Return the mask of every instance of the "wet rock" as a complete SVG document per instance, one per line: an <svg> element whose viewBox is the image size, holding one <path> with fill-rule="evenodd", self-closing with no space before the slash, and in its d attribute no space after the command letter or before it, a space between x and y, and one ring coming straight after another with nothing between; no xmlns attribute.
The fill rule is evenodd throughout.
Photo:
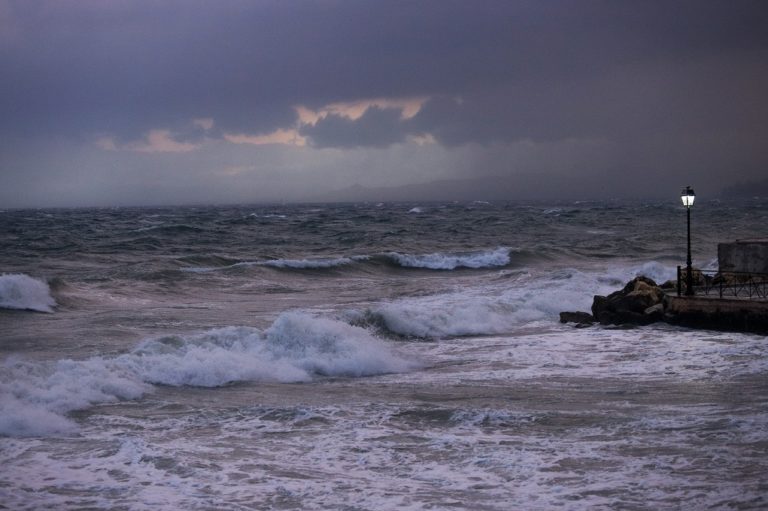
<svg viewBox="0 0 768 511"><path fill-rule="evenodd" d="M664 291L651 279L640 275L627 283L623 289L610 294L606 297L598 295L594 297L592 308L592 314L602 325L617 325L626 324L643 325L663 320L663 307Z"/></svg>
<svg viewBox="0 0 768 511"><path fill-rule="evenodd" d="M664 312L664 305L663 303L659 303L647 308L644 312L645 315L659 314Z"/></svg>
<svg viewBox="0 0 768 511"><path fill-rule="evenodd" d="M648 319L652 319L652 322L660 321L664 321L664 303L659 303L646 309L642 314Z"/></svg>
<svg viewBox="0 0 768 511"><path fill-rule="evenodd" d="M659 287L660 287L665 290L672 290L676 289L677 285L677 280L675 279L670 279L672 280L668 280L660 285Z"/></svg>
<svg viewBox="0 0 768 511"><path fill-rule="evenodd" d="M560 312L560 323L576 323L577 326L582 325L590 325L596 322L596 320L591 314L584 312Z"/></svg>

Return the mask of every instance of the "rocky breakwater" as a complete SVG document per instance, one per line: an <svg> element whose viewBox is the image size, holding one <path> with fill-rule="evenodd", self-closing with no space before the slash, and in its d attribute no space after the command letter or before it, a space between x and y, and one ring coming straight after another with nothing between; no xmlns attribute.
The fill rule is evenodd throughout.
<svg viewBox="0 0 768 511"><path fill-rule="evenodd" d="M644 325L665 320L664 311L665 292L655 281L644 276L638 276L627 283L624 288L607 296L595 295L591 309L591 314L584 312L560 312L560 321L564 323L573 322L578 327L585 327L597 322L603 325Z"/></svg>
<svg viewBox="0 0 768 511"><path fill-rule="evenodd" d="M590 313L582 312L560 312L561 323L575 323L578 328L588 327L595 323L629 328L638 325L645 325L660 321L684 327L768 334L768 300L763 294L751 297L708 295L677 296L676 282L670 281L659 286L650 278L639 276L627 283L624 288L606 296L595 295ZM711 286L722 282L725 288L745 284L736 277L721 275L714 277L705 277L699 272L693 276L696 286Z"/></svg>

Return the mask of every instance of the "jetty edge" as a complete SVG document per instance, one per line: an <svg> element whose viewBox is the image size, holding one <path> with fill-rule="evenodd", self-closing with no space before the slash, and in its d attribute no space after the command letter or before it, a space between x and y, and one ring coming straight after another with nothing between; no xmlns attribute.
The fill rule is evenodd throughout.
<svg viewBox="0 0 768 511"><path fill-rule="evenodd" d="M659 285L647 276L637 276L631 280L621 289L606 296L595 295L591 309L591 314L586 312L560 312L560 323L574 323L577 328L586 328L598 322L602 326L628 328L660 322L692 328L740 332L748 332L768 335L768 300L757 300L746 298L711 296L677 296L675 280ZM700 270L694 270L694 274L697 279L702 278Z"/></svg>

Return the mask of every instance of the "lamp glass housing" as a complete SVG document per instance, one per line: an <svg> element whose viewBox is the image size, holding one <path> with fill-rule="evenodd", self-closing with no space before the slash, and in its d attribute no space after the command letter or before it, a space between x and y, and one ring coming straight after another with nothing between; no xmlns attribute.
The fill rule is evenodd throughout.
<svg viewBox="0 0 768 511"><path fill-rule="evenodd" d="M681 193L681 198L682 202L685 207L689 208L694 205L695 195L694 190L690 187L686 187Z"/></svg>

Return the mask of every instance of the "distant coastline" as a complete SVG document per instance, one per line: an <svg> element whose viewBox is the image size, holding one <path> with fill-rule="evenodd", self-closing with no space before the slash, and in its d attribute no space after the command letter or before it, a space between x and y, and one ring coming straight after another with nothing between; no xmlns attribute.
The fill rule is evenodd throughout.
<svg viewBox="0 0 768 511"><path fill-rule="evenodd" d="M760 197L768 197L768 179L764 179L764 180L741 183L729 186L724 188L721 193L722 197L728 199Z"/></svg>

